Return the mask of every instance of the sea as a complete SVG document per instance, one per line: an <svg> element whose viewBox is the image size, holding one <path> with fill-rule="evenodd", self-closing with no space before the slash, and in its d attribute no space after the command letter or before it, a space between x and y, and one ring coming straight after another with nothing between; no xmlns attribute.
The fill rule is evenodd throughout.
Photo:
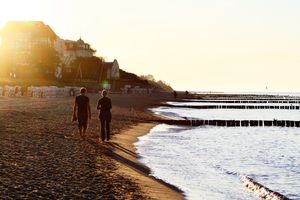
<svg viewBox="0 0 300 200"><path fill-rule="evenodd" d="M291 199L300 199L300 128L294 127L232 127L200 126L196 127L159 124L152 129L149 133L139 138L135 144L141 162L151 168L151 175L175 186L182 190L187 200L253 200L258 199L256 195L245 188L241 181L241 177L246 176L251 178L262 185ZM168 107L162 106L151 109L152 112L172 119L199 119L212 120L216 119L237 120L300 120L300 110L260 109L198 109L182 107ZM176 105L223 105L227 103L205 102L197 102L197 99L184 102L166 102L167 104ZM289 103L267 103L254 105L292 105Z"/></svg>

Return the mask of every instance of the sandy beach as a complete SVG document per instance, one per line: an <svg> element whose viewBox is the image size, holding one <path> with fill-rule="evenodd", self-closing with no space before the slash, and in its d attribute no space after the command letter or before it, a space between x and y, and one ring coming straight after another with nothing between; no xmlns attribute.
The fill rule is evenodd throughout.
<svg viewBox="0 0 300 200"><path fill-rule="evenodd" d="M89 93L92 109L92 119L89 124L87 139L82 141L77 132L77 123L70 123L74 98L39 99L26 97L0 97L0 140L1 144L0 153L0 197L6 199L14 199L18 198L29 199L37 198L50 199L80 198L91 199L183 199L179 190L149 176L149 169L138 162L133 143L139 136L147 133L155 124L146 122L157 117L144 110L152 104L171 97L163 96L158 97L148 96L119 95L115 94L110 95L113 103L112 142L108 144L98 144L99 128L98 115L95 108L99 95Z"/></svg>

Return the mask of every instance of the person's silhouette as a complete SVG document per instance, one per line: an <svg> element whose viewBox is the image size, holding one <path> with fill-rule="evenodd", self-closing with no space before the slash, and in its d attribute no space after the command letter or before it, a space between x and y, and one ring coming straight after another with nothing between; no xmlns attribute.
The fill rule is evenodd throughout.
<svg viewBox="0 0 300 200"><path fill-rule="evenodd" d="M102 93L102 97L98 102L97 109L100 110L99 118L101 123L101 139L102 143L105 139L108 141L110 140L110 131L111 113L111 107L112 109L111 99L107 97L108 92L105 90L103 90ZM100 142L100 139L99 140Z"/></svg>
<svg viewBox="0 0 300 200"><path fill-rule="evenodd" d="M91 112L89 100L89 97L86 96L87 89L85 88L81 88L80 91L80 95L75 98L75 103L73 113L73 117L72 121L77 121L78 119L78 125L80 136L83 138L85 138L85 136L87 128L88 123L88 119L91 119Z"/></svg>
<svg viewBox="0 0 300 200"><path fill-rule="evenodd" d="M177 92L175 90L173 93L174 99L178 98L177 97Z"/></svg>

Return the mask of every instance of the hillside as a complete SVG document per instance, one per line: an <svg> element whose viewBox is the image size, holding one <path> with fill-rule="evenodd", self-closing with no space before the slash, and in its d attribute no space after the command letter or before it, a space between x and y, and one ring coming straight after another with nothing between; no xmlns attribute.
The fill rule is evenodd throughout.
<svg viewBox="0 0 300 200"><path fill-rule="evenodd" d="M120 81L122 85L126 85L124 84L130 85L133 87L138 86L144 88L154 88L155 90L162 91L173 91L172 87L169 85L160 80L158 81L153 80L155 79L148 79L144 77L146 76L137 76L136 74L124 71L125 70L120 69Z"/></svg>

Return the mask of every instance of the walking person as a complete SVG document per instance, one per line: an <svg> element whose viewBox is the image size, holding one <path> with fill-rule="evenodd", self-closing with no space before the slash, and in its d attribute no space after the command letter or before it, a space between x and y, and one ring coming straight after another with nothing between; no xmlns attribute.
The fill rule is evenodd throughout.
<svg viewBox="0 0 300 200"><path fill-rule="evenodd" d="M106 90L103 90L102 93L102 97L98 102L97 109L100 110L99 118L101 123L101 141L104 142L106 138L107 141L111 140L110 139L110 131L111 113L111 107L112 109L111 99L107 97L108 93ZM99 140L100 142L100 139Z"/></svg>
<svg viewBox="0 0 300 200"><path fill-rule="evenodd" d="M78 96L76 96L75 101L73 112L73 121L77 121L78 119L78 126L80 135L84 140L87 128L88 123L88 119L91 119L91 110L88 96L86 96L87 90L87 89L83 87L83 88L80 89L80 95Z"/></svg>
<svg viewBox="0 0 300 200"><path fill-rule="evenodd" d="M178 98L177 97L177 92L175 90L173 93L174 99Z"/></svg>

